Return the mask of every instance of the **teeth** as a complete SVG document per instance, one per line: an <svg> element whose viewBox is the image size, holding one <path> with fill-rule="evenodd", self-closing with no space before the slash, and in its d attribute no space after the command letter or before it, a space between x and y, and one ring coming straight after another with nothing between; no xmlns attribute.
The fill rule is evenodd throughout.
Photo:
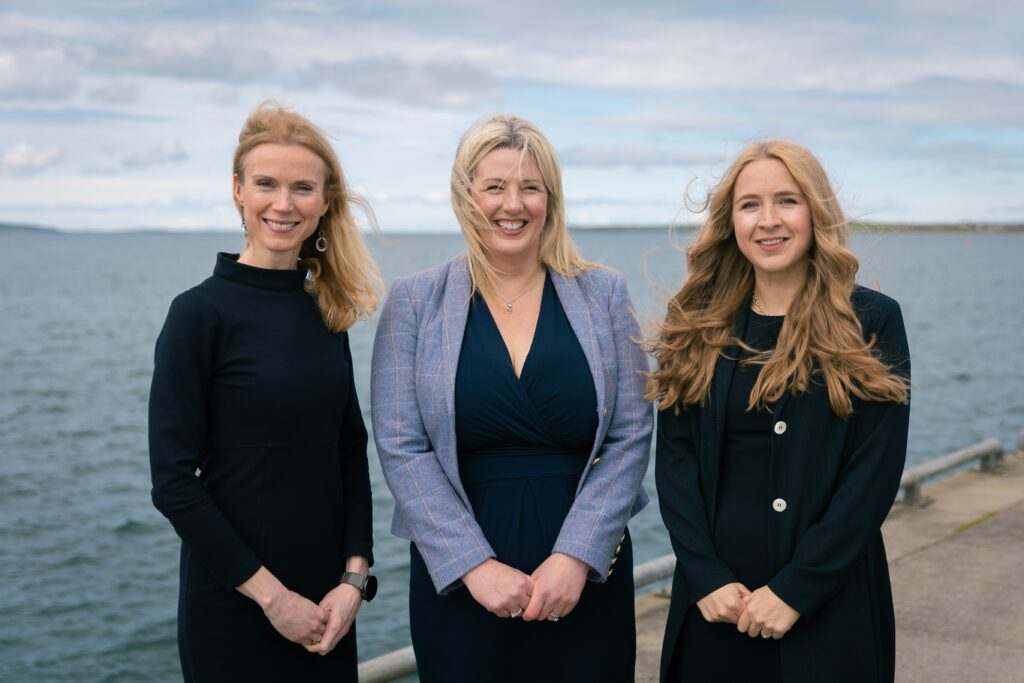
<svg viewBox="0 0 1024 683"><path fill-rule="evenodd" d="M762 240L758 241L763 245L768 246L772 246L780 243L784 241L784 238L774 238L772 239Z"/></svg>
<svg viewBox="0 0 1024 683"><path fill-rule="evenodd" d="M501 229L507 231L512 231L517 230L521 228L525 225L525 221L496 221L496 225Z"/></svg>
<svg viewBox="0 0 1024 683"><path fill-rule="evenodd" d="M285 223L273 221L268 219L263 220L272 228L280 230L288 229L294 225L294 223L290 222Z"/></svg>

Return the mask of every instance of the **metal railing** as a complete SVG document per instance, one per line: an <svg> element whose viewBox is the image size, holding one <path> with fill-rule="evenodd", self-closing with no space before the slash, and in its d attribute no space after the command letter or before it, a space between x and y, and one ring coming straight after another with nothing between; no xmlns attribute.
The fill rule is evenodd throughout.
<svg viewBox="0 0 1024 683"><path fill-rule="evenodd" d="M982 471L995 472L1002 468L1004 456L1002 445L997 439L991 438L979 443L905 470L900 485L905 503L921 503L921 486L925 481L978 460ZM417 669L412 646L407 646L359 664L359 683L384 683L415 673ZM639 589L671 577L675 569L676 559L672 553L635 566L634 571L634 588ZM1024 428L1018 434L1018 452L1024 452Z"/></svg>

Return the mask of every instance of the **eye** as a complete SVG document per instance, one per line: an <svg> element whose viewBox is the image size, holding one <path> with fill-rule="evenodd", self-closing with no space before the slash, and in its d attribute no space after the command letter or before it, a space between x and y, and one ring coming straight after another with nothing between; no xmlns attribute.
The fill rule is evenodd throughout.
<svg viewBox="0 0 1024 683"><path fill-rule="evenodd" d="M796 197L792 196L788 196L781 199L781 203L786 204L794 205L798 205L799 201Z"/></svg>
<svg viewBox="0 0 1024 683"><path fill-rule="evenodd" d="M274 186L271 180L265 179L258 179L254 182L256 186L262 188L269 188Z"/></svg>
<svg viewBox="0 0 1024 683"><path fill-rule="evenodd" d="M544 191L541 187L537 185L526 185L523 187L523 191L529 193L538 193Z"/></svg>
<svg viewBox="0 0 1024 683"><path fill-rule="evenodd" d="M483 191L494 193L501 192L503 189L501 185L493 184L485 187Z"/></svg>
<svg viewBox="0 0 1024 683"><path fill-rule="evenodd" d="M310 186L305 184L296 186L296 191L306 193L312 192L314 189Z"/></svg>
<svg viewBox="0 0 1024 683"><path fill-rule="evenodd" d="M744 200L739 205L739 209L744 210L758 207L757 204L754 200Z"/></svg>

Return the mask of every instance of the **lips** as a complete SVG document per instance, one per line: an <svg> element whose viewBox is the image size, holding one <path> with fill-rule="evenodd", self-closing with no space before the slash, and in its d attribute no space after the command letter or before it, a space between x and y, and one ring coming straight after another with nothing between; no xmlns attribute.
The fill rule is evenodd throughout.
<svg viewBox="0 0 1024 683"><path fill-rule="evenodd" d="M790 238L782 237L774 237L772 238L767 238L755 240L755 243L758 244L761 249L766 250L774 250L784 244Z"/></svg>

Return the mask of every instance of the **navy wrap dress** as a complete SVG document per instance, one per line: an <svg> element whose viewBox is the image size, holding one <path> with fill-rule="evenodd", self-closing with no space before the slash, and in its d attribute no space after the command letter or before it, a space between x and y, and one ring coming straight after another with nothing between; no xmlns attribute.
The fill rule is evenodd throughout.
<svg viewBox="0 0 1024 683"><path fill-rule="evenodd" d="M560 303L551 279L546 278L535 336L519 377L484 299L477 293L470 306L455 382L456 435L461 478L477 520L500 561L529 574L550 556L590 453L598 424L596 392L587 360ZM557 622L498 618L479 605L464 587L442 596L437 593L414 543L411 548L410 623L421 682L582 681L633 681L635 656L634 587L630 570L616 572L604 583L587 582L575 610ZM627 532L618 561L623 568L632 568L631 545Z"/></svg>

